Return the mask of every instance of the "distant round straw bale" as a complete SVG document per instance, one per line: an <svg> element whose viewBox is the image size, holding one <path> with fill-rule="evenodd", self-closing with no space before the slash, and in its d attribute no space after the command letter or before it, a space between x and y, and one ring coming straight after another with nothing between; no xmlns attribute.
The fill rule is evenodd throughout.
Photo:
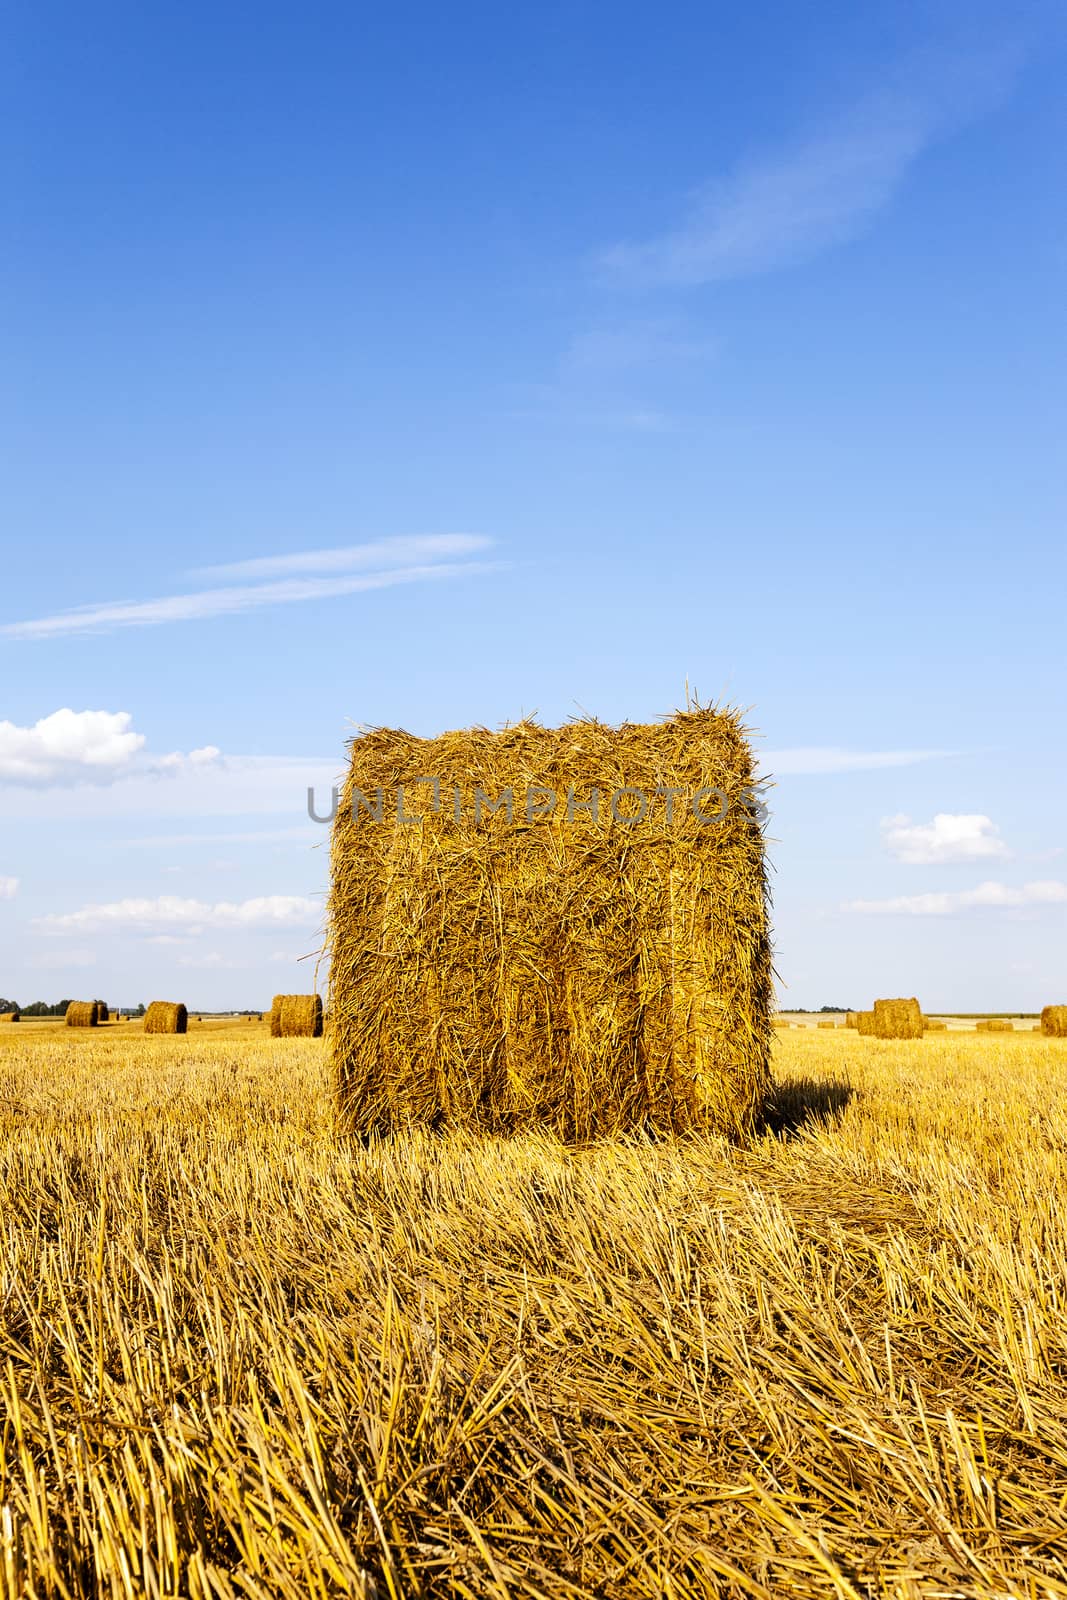
<svg viewBox="0 0 1067 1600"><path fill-rule="evenodd" d="M154 1001L148 1006L144 1020L144 1033L175 1034L186 1034L188 1027L187 1007L181 1003Z"/></svg>
<svg viewBox="0 0 1067 1600"><path fill-rule="evenodd" d="M94 1003L97 1009L97 1022L106 1022L110 1020L110 1012L107 1003L101 1000L96 1000Z"/></svg>
<svg viewBox="0 0 1067 1600"><path fill-rule="evenodd" d="M817 1028L831 1030L835 1029L837 1025L833 1019L819 1019L817 1023Z"/></svg>
<svg viewBox="0 0 1067 1600"><path fill-rule="evenodd" d="M67 1026L81 1027L96 1026L98 1021L98 1014L95 1000L83 1002L71 1001L68 1005L65 1016Z"/></svg>
<svg viewBox="0 0 1067 1600"><path fill-rule="evenodd" d="M271 1014L271 1037L320 1037L323 1032L323 1006L321 997L317 994L305 995L279 995L274 997Z"/></svg>
<svg viewBox="0 0 1067 1600"><path fill-rule="evenodd" d="M0 1022L12 1023L16 1023L20 1021L20 1010L16 1009L0 1014Z"/></svg>
<svg viewBox="0 0 1067 1600"><path fill-rule="evenodd" d="M989 1033L994 1032L1014 1032L1014 1026L1011 1021L997 1018L980 1020L976 1025L976 1031Z"/></svg>
<svg viewBox="0 0 1067 1600"><path fill-rule="evenodd" d="M1067 1037L1067 1005L1050 1005L1042 1009L1040 1026L1043 1034L1050 1037Z"/></svg>
<svg viewBox="0 0 1067 1600"><path fill-rule="evenodd" d="M874 1001L874 1036L884 1039L908 1039L921 1038L923 1033L923 1017L918 1000L914 998L882 999Z"/></svg>
<svg viewBox="0 0 1067 1600"><path fill-rule="evenodd" d="M934 1019L924 1016L923 1021L923 1027L925 1032L936 1031L947 1031L947 1024L942 1020Z"/></svg>

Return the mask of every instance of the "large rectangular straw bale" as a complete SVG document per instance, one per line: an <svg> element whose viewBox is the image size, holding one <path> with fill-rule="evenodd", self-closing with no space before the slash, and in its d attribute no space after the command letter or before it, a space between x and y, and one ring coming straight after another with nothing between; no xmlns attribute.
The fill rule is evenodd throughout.
<svg viewBox="0 0 1067 1600"><path fill-rule="evenodd" d="M883 1039L908 1039L921 1038L923 1033L923 1017L918 1000L914 998L882 999L874 1001L874 1035Z"/></svg>
<svg viewBox="0 0 1067 1600"><path fill-rule="evenodd" d="M78 1027L90 1026L95 1027L98 1021L98 1015L95 1001L80 1002L72 1001L68 1004L65 1016L66 1025Z"/></svg>
<svg viewBox="0 0 1067 1600"><path fill-rule="evenodd" d="M1040 1028L1044 1035L1052 1037L1067 1037L1067 1005L1051 1005L1042 1008Z"/></svg>
<svg viewBox="0 0 1067 1600"><path fill-rule="evenodd" d="M187 1008L184 1004L155 1001L149 1004L145 1014L144 1025L144 1033L184 1034L187 1032L188 1022Z"/></svg>
<svg viewBox="0 0 1067 1600"><path fill-rule="evenodd" d="M856 1025L857 1033L861 1036L874 1036L876 1032L874 1012L873 1011L861 1011L856 1014Z"/></svg>
<svg viewBox="0 0 1067 1600"><path fill-rule="evenodd" d="M342 1113L362 1132L428 1122L504 1131L538 1123L577 1140L644 1124L676 1129L700 1127L740 1138L754 1127L769 1084L771 966L762 832L752 804L753 759L735 713L696 708L658 724L614 727L582 720L554 730L526 721L496 733L478 728L423 741L403 731L373 730L351 741L351 763L333 833L330 921L332 1034Z"/></svg>

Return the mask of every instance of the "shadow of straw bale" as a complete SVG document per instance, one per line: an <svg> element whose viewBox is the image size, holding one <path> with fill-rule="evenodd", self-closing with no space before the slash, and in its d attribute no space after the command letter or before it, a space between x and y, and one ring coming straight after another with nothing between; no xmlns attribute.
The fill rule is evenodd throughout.
<svg viewBox="0 0 1067 1600"><path fill-rule="evenodd" d="M765 1105L765 1123L768 1130L782 1139L794 1138L803 1132L831 1125L839 1121L856 1091L848 1082L840 1079L816 1080L805 1076L775 1083Z"/></svg>

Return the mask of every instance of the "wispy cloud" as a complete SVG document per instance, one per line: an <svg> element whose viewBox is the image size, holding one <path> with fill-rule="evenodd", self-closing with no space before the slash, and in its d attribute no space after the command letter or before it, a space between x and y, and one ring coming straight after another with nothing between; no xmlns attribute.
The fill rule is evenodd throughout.
<svg viewBox="0 0 1067 1600"><path fill-rule="evenodd" d="M867 915L927 917L944 917L979 911L1016 911L1044 906L1067 904L1067 883L1053 880L1033 882L1017 887L989 880L972 890L956 892L936 892L874 900L858 900L847 902L841 907L843 911Z"/></svg>
<svg viewBox="0 0 1067 1600"><path fill-rule="evenodd" d="M493 543L488 537L472 534L436 534L398 537L355 545L273 555L195 569L191 576L215 579L274 578L303 574L328 574L423 565L448 560L458 560L486 551Z"/></svg>
<svg viewBox="0 0 1067 1600"><path fill-rule="evenodd" d="M53 822L77 828L90 822L128 820L128 826L144 827L148 818L179 818L268 817L279 819L263 826L299 830L307 843L320 843L329 831L307 819L307 787L315 789L320 810L327 805L330 786L339 781L342 763L337 753L323 758L222 756L203 763L154 761L143 754L102 782L80 774L46 783L0 783L0 828L31 819L37 823Z"/></svg>
<svg viewBox="0 0 1067 1600"><path fill-rule="evenodd" d="M987 56L953 56L952 61L913 67L898 84L866 99L825 127L772 154L739 164L732 172L705 185L694 194L680 222L657 237L614 245L599 256L598 267L607 278L632 287L691 286L736 278L790 265L857 235L891 202L916 160L930 144L970 118L988 110L1004 95L1019 65L1019 51L1002 46Z"/></svg>
<svg viewBox="0 0 1067 1600"><path fill-rule="evenodd" d="M217 618L265 607L327 599L406 584L453 579L499 570L500 563L466 560L429 559L414 564L400 547L410 542L398 540L333 553L344 558L339 568L322 565L331 552L317 551L292 556L263 558L271 571L280 570L270 563L286 562L286 572L308 572L318 575L282 577L270 582L229 585L142 601L111 601L72 609L46 617L0 625L0 636L19 639L38 639ZM368 564L382 563L382 570L353 571L356 550L375 551ZM460 536L431 536L444 543L438 551L443 557L453 553L450 540ZM236 575L256 563L239 563L230 570Z"/></svg>
<svg viewBox="0 0 1067 1600"><path fill-rule="evenodd" d="M299 826L212 833L180 832L127 837L117 842L123 848L148 848L156 850L191 846L200 849L215 845L225 846L298 843L306 846L309 838L309 826L305 820L305 825Z"/></svg>
<svg viewBox="0 0 1067 1600"><path fill-rule="evenodd" d="M995 823L986 815L938 813L930 823L913 823L910 817L902 814L884 820L882 826L885 848L903 863L924 865L1007 857L1010 853Z"/></svg>
<svg viewBox="0 0 1067 1600"><path fill-rule="evenodd" d="M41 951L31 956L27 962L31 968L52 972L56 972L93 967L97 964L97 954L95 950L84 948L61 948Z"/></svg>
<svg viewBox="0 0 1067 1600"><path fill-rule="evenodd" d="M702 331L697 331L675 318L661 318L600 324L574 335L560 360L560 375L563 382L586 383L603 379L616 379L621 375L648 369L660 370L712 359L718 352L718 342Z"/></svg>
<svg viewBox="0 0 1067 1600"><path fill-rule="evenodd" d="M767 751L761 754L760 764L770 775L822 775L903 767L949 756L954 752L942 749L870 751L853 751L833 746L809 746Z"/></svg>
<svg viewBox="0 0 1067 1600"><path fill-rule="evenodd" d="M311 897L275 895L250 899L240 902L208 902L171 896L148 898L129 898L110 903L88 905L75 912L48 915L35 919L35 926L48 933L63 934L124 930L185 929L191 934L208 928L240 930L314 925L322 916L322 904Z"/></svg>
<svg viewBox="0 0 1067 1600"><path fill-rule="evenodd" d="M9 876L0 876L0 900L11 899L17 895L20 881L17 877Z"/></svg>

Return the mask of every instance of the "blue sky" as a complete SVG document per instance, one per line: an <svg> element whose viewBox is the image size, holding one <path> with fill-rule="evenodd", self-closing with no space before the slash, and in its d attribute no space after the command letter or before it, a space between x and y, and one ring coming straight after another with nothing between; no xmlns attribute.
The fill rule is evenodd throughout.
<svg viewBox="0 0 1067 1600"><path fill-rule="evenodd" d="M324 832L305 818L305 787L336 777L354 723L401 725L423 734L522 715L650 720L697 693L746 707L776 784L769 830L783 1004L866 1003L878 992L917 992L932 1009L1029 1008L1063 998L1067 982L1063 596L1065 357L1064 27L1053 6L673 6L666 17L626 4L440 7L43 5L11 11L0 69L5 204L0 261L0 505L6 578L0 615L0 993L20 1001L95 993L121 1004L179 995L195 1006L254 1005L311 981L327 873Z"/></svg>

